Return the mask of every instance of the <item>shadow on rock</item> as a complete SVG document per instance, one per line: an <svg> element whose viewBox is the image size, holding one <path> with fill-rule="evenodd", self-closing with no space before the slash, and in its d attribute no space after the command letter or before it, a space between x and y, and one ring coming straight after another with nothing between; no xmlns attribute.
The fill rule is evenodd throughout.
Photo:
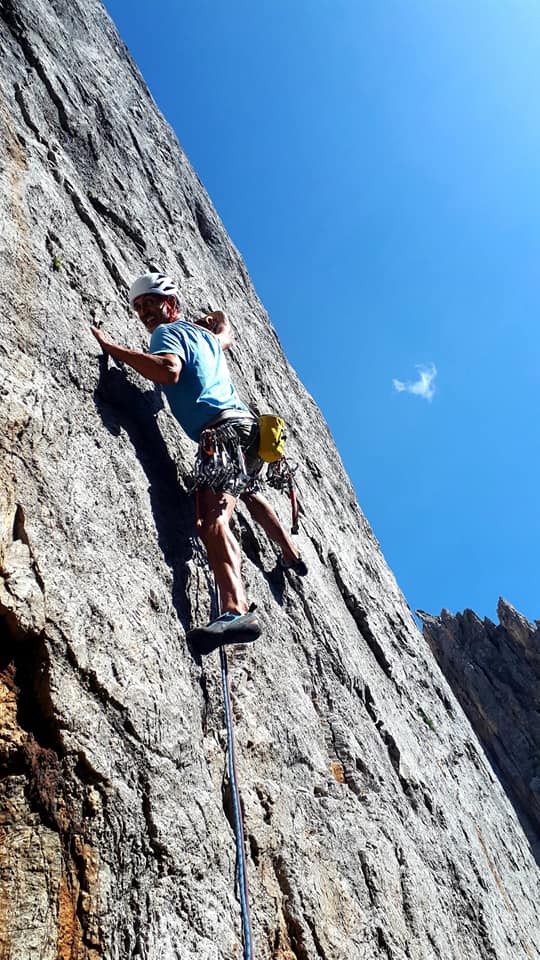
<svg viewBox="0 0 540 960"><path fill-rule="evenodd" d="M265 579L276 603L283 607L284 600L285 582L283 571L277 563L270 571L265 569L258 541L250 524L246 517L237 512L235 520L238 525L235 531L244 553L261 572Z"/></svg>
<svg viewBox="0 0 540 960"><path fill-rule="evenodd" d="M172 601L180 621L186 630L189 626L190 612L187 590L187 562L192 556L192 540L194 533L193 499L179 486L176 464L170 456L156 421L157 414L164 407L159 388L143 392L129 381L123 369L116 366L109 366L107 357L102 355L99 359L100 375L94 398L97 409L104 425L113 436L118 436L122 427L126 431L149 481L149 494L160 547L173 575L173 590Z"/></svg>

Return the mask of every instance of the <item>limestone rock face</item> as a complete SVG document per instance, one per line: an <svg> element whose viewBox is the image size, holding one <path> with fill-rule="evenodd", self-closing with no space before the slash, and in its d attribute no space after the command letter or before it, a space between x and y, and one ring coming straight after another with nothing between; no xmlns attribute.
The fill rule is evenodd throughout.
<svg viewBox="0 0 540 960"><path fill-rule="evenodd" d="M540 623L532 624L501 597L497 609L499 624L495 624L487 618L482 621L471 609L452 617L445 609L438 618L422 613L424 634L474 729L495 772L513 803L538 858L540 854Z"/></svg>
<svg viewBox="0 0 540 960"><path fill-rule="evenodd" d="M209 616L212 583L194 537L193 506L184 482L194 454L151 383L104 359L88 331L89 320L100 321L117 341L141 349L146 337L127 312L126 290L132 277L146 268L166 269L181 281L186 316L221 306L229 311L237 334L229 365L242 396L263 410L280 410L289 424L289 456L300 463L301 532L297 540L311 572L303 581L278 570L274 549L241 508L235 525L244 550L245 581L263 619L263 639L229 656L257 960L369 960L381 957L396 960L517 960L540 957L538 867L519 821L422 636L363 516L322 416L287 362L241 260L172 132L163 120L110 20L96 0L0 0L0 201L1 205L0 288L2 335L0 342L0 956L14 960L170 960L231 960L242 956L218 655L197 663L185 644L185 630ZM281 516L287 517L287 500L269 493Z"/></svg>

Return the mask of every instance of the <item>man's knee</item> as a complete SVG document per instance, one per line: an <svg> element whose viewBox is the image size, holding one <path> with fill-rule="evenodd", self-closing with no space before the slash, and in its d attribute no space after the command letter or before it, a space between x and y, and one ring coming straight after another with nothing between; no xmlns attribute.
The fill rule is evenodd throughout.
<svg viewBox="0 0 540 960"><path fill-rule="evenodd" d="M200 522L198 528L198 534L205 544L208 540L222 538L228 534L229 522L227 517L223 515L217 516L204 516L200 518Z"/></svg>
<svg viewBox="0 0 540 960"><path fill-rule="evenodd" d="M277 519L275 512L269 502L259 493L253 494L246 494L243 498L249 511L254 518L259 521L268 521Z"/></svg>

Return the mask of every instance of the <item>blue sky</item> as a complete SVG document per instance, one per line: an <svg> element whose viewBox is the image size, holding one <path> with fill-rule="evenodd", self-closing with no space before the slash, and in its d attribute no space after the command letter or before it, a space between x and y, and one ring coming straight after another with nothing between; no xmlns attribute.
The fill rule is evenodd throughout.
<svg viewBox="0 0 540 960"><path fill-rule="evenodd" d="M538 411L539 407L540 121L540 8L535 0L315 0L130 0L107 0L106 4L158 104L172 126L241 253L293 366L324 412L364 510L411 605L437 614L443 606L454 612L469 607L493 619L500 593L530 618L540 617L538 546L540 540ZM427 389L416 393L397 387L420 382L422 368Z"/></svg>

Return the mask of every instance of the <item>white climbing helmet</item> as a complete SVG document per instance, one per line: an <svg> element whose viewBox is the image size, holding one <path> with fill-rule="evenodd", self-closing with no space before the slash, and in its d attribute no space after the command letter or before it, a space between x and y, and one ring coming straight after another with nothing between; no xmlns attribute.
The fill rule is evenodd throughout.
<svg viewBox="0 0 540 960"><path fill-rule="evenodd" d="M135 300L139 297L146 294L157 294L165 297L174 296L178 307L180 306L179 291L177 286L173 279L165 274L157 273L148 273L138 277L131 286L129 292L129 301L131 309L133 309Z"/></svg>

